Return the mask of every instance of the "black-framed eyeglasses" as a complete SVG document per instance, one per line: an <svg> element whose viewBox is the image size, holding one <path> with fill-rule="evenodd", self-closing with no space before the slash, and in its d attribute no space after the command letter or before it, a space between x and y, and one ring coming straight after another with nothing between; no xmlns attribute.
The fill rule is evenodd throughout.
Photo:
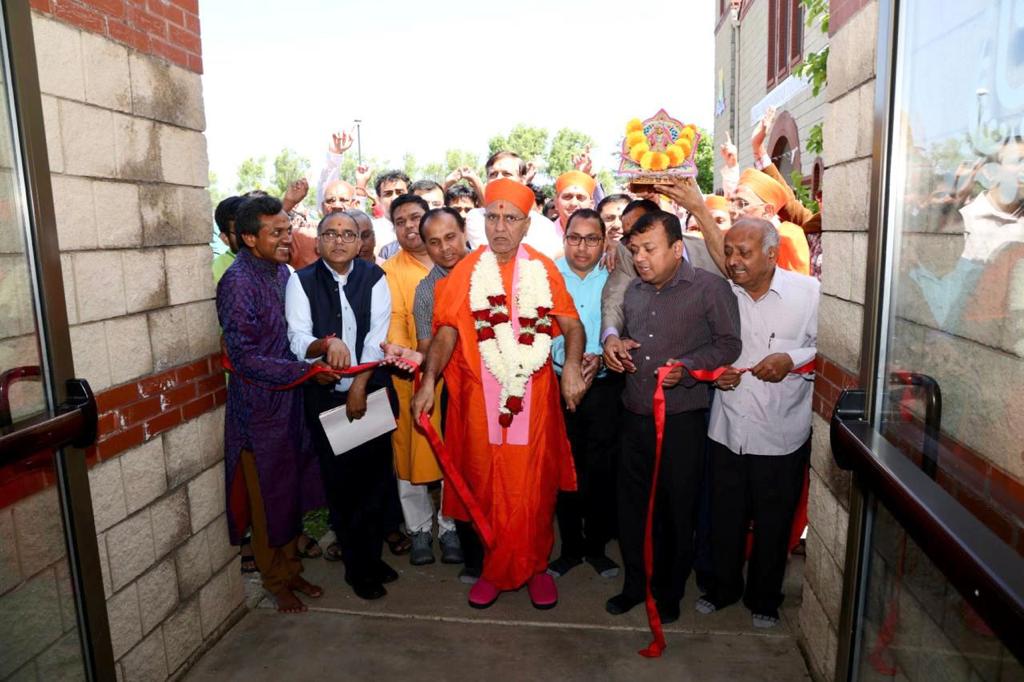
<svg viewBox="0 0 1024 682"><path fill-rule="evenodd" d="M579 246L581 242L585 243L587 247L593 247L599 245L604 240L604 236L594 235L588 235L584 236L578 234L572 233L566 235L565 239L571 246Z"/></svg>
<svg viewBox="0 0 1024 682"><path fill-rule="evenodd" d="M359 239L359 234L350 230L341 231L340 233L334 230L328 230L320 234L320 238L329 243L333 243L340 240L343 243L352 243Z"/></svg>

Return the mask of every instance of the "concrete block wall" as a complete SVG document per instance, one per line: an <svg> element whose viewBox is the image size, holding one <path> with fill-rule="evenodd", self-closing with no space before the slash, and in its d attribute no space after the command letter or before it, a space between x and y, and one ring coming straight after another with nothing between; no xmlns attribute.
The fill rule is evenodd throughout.
<svg viewBox="0 0 1024 682"><path fill-rule="evenodd" d="M234 548L229 544L225 513L223 459L224 375L217 359L219 341L208 242L212 218L209 200L197 0L33 0L33 24L75 373L89 380L98 398L101 436L87 457L105 593L119 680L157 680L177 676L241 614L244 596ZM0 489L0 628L18 640L0 642L0 679L60 679L80 676L72 598L53 474L44 469Z"/></svg>
<svg viewBox="0 0 1024 682"><path fill-rule="evenodd" d="M864 306L870 196L871 152L878 14L877 1L869 0L844 16L838 28L833 17L824 116L824 159L822 249L824 256L818 335L818 368L815 387L806 551L803 597L799 618L802 643L814 678L831 681L835 671L849 512L850 474L837 468L830 449L828 419L841 390L858 386L861 361L861 340Z"/></svg>
<svg viewBox="0 0 1024 682"><path fill-rule="evenodd" d="M735 107L739 133L731 132L737 148L740 169L753 166L753 156L749 141L752 130L750 111L753 106L768 94L767 77L768 23L769 13L768 0L745 0L739 30L737 63L739 76L736 101L732 101L731 33L733 29L727 19L718 27L715 38L715 69L716 89L719 69L724 71L727 109L715 118L714 131L716 146L725 139L730 120L730 108ZM812 172L815 157L806 151L805 146L810 128L822 121L825 114L826 92L822 92L815 98L808 88L780 108L790 113L796 122L800 136L801 169L804 176ZM804 27L804 55L823 49L829 40L819 29ZM716 149L715 163L716 173L716 188L720 186L722 160Z"/></svg>

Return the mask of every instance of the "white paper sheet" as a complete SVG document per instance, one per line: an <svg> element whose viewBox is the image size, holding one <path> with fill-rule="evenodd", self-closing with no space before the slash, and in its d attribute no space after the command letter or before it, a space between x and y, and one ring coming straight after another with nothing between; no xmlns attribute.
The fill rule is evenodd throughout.
<svg viewBox="0 0 1024 682"><path fill-rule="evenodd" d="M392 431L397 427L385 389L380 389L367 396L367 409L364 417L351 422L346 413L346 408L344 404L320 414L319 417L334 453L340 455L374 438Z"/></svg>

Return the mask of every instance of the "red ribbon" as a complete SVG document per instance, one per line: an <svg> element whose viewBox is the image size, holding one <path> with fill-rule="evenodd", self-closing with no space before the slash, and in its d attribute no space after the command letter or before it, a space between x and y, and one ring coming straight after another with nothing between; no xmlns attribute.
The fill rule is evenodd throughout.
<svg viewBox="0 0 1024 682"><path fill-rule="evenodd" d="M490 549L494 544L494 533L481 508L462 476L452 462L451 456L426 414L420 416L417 422L435 453L446 478L464 503L483 543ZM378 366L380 362L371 362L349 367L343 370L335 370L324 365L313 365L298 379L285 385L265 387L271 390L290 390L321 373L329 373L335 376L350 376L373 369ZM249 383L255 384L236 371L226 353L221 353L222 368ZM415 363L406 359L411 368L417 390L420 383L420 367Z"/></svg>
<svg viewBox="0 0 1024 682"><path fill-rule="evenodd" d="M713 370L691 369L681 362L675 362L659 367L657 374L657 383L653 398L653 408L656 432L656 446L651 486L649 495L647 515L645 523L643 552L645 572L645 602L649 626L654 639L648 646L637 653L650 659L660 657L666 646L662 625L651 589L653 572L653 521L656 497L656 490L661 461L666 417L664 388L663 383L668 374L677 367L683 367L695 380L709 382L717 380L729 367L719 367ZM812 360L807 363L790 371L790 374L806 374L814 371L816 361ZM748 372L752 368L734 368L741 373Z"/></svg>

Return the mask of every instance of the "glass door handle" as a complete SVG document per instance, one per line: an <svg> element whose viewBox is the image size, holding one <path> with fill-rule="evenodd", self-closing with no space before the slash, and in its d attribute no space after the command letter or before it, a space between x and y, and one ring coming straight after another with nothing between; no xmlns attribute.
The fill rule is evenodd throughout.
<svg viewBox="0 0 1024 682"><path fill-rule="evenodd" d="M0 466L24 459L44 450L54 450L68 445L83 449L93 444L97 435L97 407L94 395L87 381L83 379L69 379L66 383L67 400L58 407L54 416L48 417L44 416L35 418L18 425L17 429L0 436Z"/></svg>

